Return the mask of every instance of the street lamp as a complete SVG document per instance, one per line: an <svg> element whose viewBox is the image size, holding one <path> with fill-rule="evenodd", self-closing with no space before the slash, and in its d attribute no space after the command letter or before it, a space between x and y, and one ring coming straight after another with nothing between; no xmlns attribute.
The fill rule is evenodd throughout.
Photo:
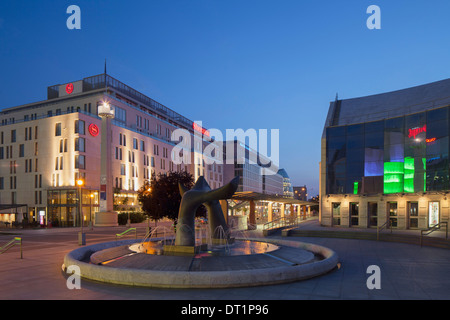
<svg viewBox="0 0 450 320"><path fill-rule="evenodd" d="M79 207L80 225L81 226L80 229L78 240L79 240L79 245L85 245L86 243L85 239L85 235L83 232L83 224L82 205L82 186L84 185L84 181L82 179L78 179L76 182L76 183L78 187L78 194L79 204L78 202Z"/></svg>

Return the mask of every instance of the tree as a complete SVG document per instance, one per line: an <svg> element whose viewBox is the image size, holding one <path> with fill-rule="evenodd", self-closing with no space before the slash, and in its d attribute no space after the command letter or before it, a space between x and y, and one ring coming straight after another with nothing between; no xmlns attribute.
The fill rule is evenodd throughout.
<svg viewBox="0 0 450 320"><path fill-rule="evenodd" d="M152 175L151 179L144 184L138 191L138 199L142 205L143 212L151 219L155 220L155 225L159 219L166 217L174 221L178 217L178 213L181 199L178 183L180 183L189 190L194 186L194 177L189 173L184 171L180 172L170 171L166 173L160 173L157 175ZM205 210L202 205L197 212L198 215L205 215Z"/></svg>

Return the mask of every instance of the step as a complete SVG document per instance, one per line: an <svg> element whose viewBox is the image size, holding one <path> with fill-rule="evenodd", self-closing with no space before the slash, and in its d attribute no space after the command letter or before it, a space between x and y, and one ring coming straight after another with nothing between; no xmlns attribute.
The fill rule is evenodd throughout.
<svg viewBox="0 0 450 320"><path fill-rule="evenodd" d="M361 232L343 231L335 230L337 231L323 230L307 230L291 229L282 231L282 236L306 237L337 238L361 240L377 240L377 234L372 232ZM420 245L420 236L408 235L403 235L392 233L380 233L379 238L380 241L395 242L410 244ZM450 241L442 238L424 236L422 245L440 248L450 249Z"/></svg>

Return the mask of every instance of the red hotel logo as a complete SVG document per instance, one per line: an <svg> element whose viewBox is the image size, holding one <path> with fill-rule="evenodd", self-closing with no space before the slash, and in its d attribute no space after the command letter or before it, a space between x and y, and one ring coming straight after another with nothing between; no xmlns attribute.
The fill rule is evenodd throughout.
<svg viewBox="0 0 450 320"><path fill-rule="evenodd" d="M74 88L73 84L71 83L70 83L66 85L66 90L67 94L71 94L73 92Z"/></svg>
<svg viewBox="0 0 450 320"><path fill-rule="evenodd" d="M209 137L210 135L209 131L207 129L203 128L199 125L196 123L194 121L192 126L194 130L205 135Z"/></svg>
<svg viewBox="0 0 450 320"><path fill-rule="evenodd" d="M424 127L418 127L411 129L409 129L409 133L408 136L409 138L413 138L415 139L417 135L423 132L426 132L426 125L422 126Z"/></svg>
<svg viewBox="0 0 450 320"><path fill-rule="evenodd" d="M99 134L99 130L98 126L94 124L90 124L88 128L89 133L93 136L95 137Z"/></svg>

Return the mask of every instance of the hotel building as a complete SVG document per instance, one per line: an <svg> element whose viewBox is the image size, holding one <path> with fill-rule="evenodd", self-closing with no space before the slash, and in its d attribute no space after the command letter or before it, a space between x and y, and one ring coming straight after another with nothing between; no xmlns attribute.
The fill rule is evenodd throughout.
<svg viewBox="0 0 450 320"><path fill-rule="evenodd" d="M105 73L75 81L47 87L47 100L0 110L0 222L7 223L25 220L56 226L80 226L80 206L84 224L91 222L101 224L95 216L102 210L112 211L113 200L116 209L122 206L137 207L137 191L151 175L171 171L188 171L197 179L200 175L204 176L213 189L224 185L222 164L205 165L201 144L193 145L190 153L185 153L185 164L174 164L172 151L176 144L170 140L174 129L187 129L193 136L195 131L203 131L192 121ZM113 118L105 120L98 110L108 105ZM108 208L102 208L102 203L108 198ZM82 180L82 185L77 185L78 180ZM102 151L107 155L102 158Z"/></svg>
<svg viewBox="0 0 450 320"><path fill-rule="evenodd" d="M322 137L320 173L320 220L322 225L369 228L389 224L392 228L405 229L424 229L449 220L449 133L450 79L436 82L397 91L350 99L331 101Z"/></svg>

